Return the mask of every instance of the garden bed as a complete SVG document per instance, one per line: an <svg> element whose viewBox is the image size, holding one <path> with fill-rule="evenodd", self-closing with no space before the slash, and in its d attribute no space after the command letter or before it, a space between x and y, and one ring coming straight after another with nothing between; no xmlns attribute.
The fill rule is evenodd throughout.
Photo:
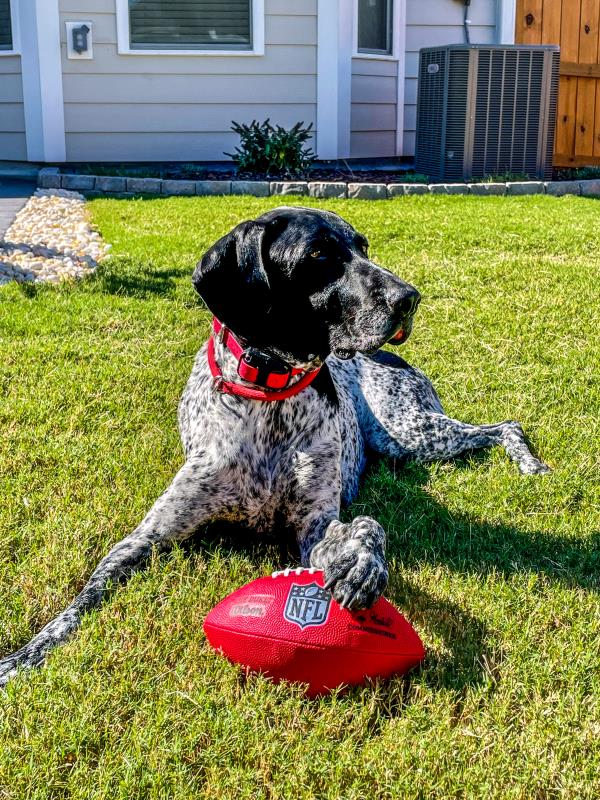
<svg viewBox="0 0 600 800"><path fill-rule="evenodd" d="M182 164L175 162L152 165L127 165L83 164L65 165L60 172L72 174L127 177L134 178L159 178L165 180L188 180L201 181L205 180L256 181L287 181L291 180L395 183L401 178L407 182L427 183L427 176L415 173L408 165L398 162L390 163L387 159L383 161L375 160L371 163L325 163L314 166L304 175L291 178L287 175L256 172L247 172L237 169L233 163L223 162L206 165L202 164Z"/></svg>

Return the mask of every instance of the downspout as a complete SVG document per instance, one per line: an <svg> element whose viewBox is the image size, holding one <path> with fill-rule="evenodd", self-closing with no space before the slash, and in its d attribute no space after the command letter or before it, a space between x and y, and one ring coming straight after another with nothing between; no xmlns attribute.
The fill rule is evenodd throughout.
<svg viewBox="0 0 600 800"><path fill-rule="evenodd" d="M470 29L471 21L468 16L471 0L464 0L464 7L463 24L465 36L465 40L467 44L471 44Z"/></svg>

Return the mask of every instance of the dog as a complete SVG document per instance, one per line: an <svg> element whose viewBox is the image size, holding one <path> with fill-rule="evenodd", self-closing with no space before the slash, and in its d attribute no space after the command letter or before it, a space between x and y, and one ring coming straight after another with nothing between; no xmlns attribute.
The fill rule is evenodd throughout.
<svg viewBox="0 0 600 800"><path fill-rule="evenodd" d="M153 551L190 537L199 527L218 520L256 531L292 532L297 540L301 564L323 570L326 587L340 605L353 609L370 607L384 591L388 578L385 554L386 535L378 521L362 515L345 524L339 520L340 508L355 499L368 452L421 461L448 459L477 448L501 444L523 474L541 474L550 470L531 453L520 425L512 420L490 425L471 425L447 417L432 385L423 373L381 346L402 344L409 336L420 299L417 289L369 259L367 238L333 212L299 207L281 207L238 225L208 250L194 270L193 284L215 318L213 334L198 353L179 406L178 420L186 460L169 486L137 528L103 558L76 599L24 647L0 661L0 685L4 685L19 669L40 666L51 649L65 641L81 623L84 613L100 604L110 587L141 567Z"/></svg>

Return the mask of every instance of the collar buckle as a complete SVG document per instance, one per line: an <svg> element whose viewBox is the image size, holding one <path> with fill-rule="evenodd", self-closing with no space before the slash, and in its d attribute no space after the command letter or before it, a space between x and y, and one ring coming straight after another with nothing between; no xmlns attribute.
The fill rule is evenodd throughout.
<svg viewBox="0 0 600 800"><path fill-rule="evenodd" d="M283 359L253 347L248 347L242 353L238 363L237 372L240 378L261 387L271 389L284 389L288 387L292 374L292 369Z"/></svg>

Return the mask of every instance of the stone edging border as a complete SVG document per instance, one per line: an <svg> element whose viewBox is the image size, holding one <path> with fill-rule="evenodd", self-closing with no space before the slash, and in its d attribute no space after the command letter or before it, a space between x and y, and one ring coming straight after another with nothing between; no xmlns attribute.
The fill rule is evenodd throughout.
<svg viewBox="0 0 600 800"><path fill-rule="evenodd" d="M312 182L292 181L171 180L155 178L134 178L69 174L60 174L58 168L41 168L38 177L38 185L42 188L66 189L85 193L89 197L113 196L130 197L141 194L169 196L248 195L260 197L294 195L303 195L318 198L339 198L381 200L403 195L451 194L487 196L548 194L557 197L568 195L600 196L600 179L575 181L537 181L494 183L447 183L433 184L397 183L390 184L316 181Z"/></svg>

